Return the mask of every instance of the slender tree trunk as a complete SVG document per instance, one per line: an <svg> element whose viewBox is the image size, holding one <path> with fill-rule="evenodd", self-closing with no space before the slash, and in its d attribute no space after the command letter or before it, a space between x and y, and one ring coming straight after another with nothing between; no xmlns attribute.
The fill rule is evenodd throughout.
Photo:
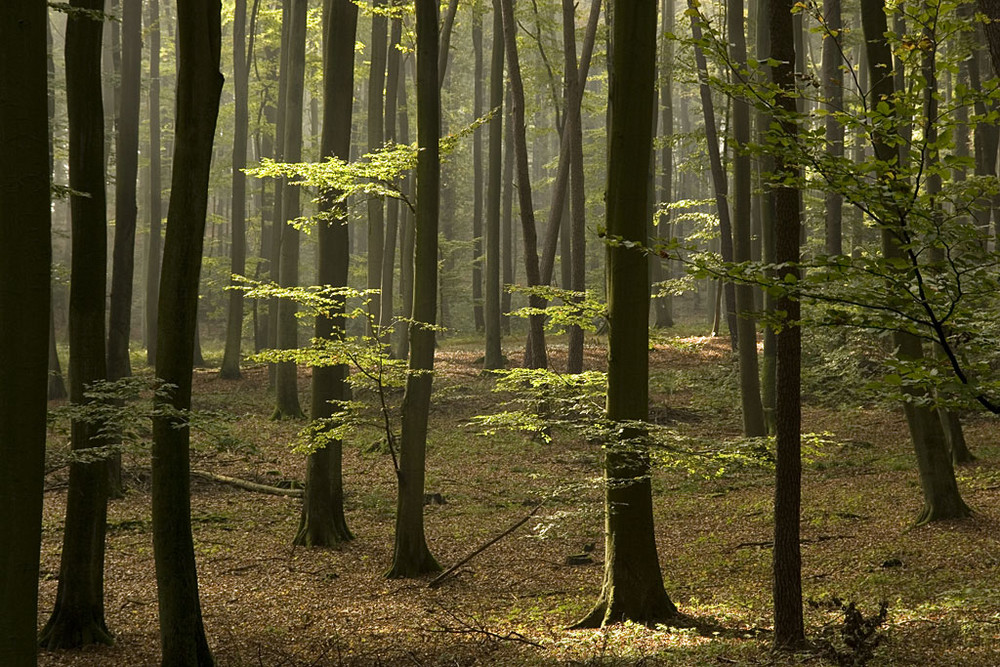
<svg viewBox="0 0 1000 667"><path fill-rule="evenodd" d="M106 378L105 335L106 245L106 223L104 165L104 123L102 98L92 92L100 89L102 24L89 16L69 15L66 30L66 74L70 145L70 186L77 194L71 196L72 232L72 257L70 297L70 399L75 404L84 404L88 384ZM107 462L102 456L91 462L78 461L71 463L63 548L55 607L39 641L46 648L71 648L93 643L112 643L104 618L104 557L108 485ZM74 452L105 444L99 437L100 425L75 419L70 430ZM72 8L102 11L102 0L76 0Z"/></svg>
<svg viewBox="0 0 1000 667"><path fill-rule="evenodd" d="M324 25L329 26L324 38L324 95L323 128L321 152L323 157L335 156L345 160L349 159L354 77L354 52L358 7L349 0L332 0L324 5ZM342 441L334 440L309 455L307 463L307 483L300 525L293 543L306 546L330 546L353 538L345 520L342 466ZM348 286L349 252L346 220L336 219L319 222L318 283L341 288ZM349 398L346 383L348 369L345 365L313 367L311 415L313 420L330 418L335 412L333 402ZM341 299L331 317L316 317L315 334L317 339L339 339L345 336L344 303ZM337 193L327 193L322 210L331 211L329 203Z"/></svg>
<svg viewBox="0 0 1000 667"><path fill-rule="evenodd" d="M677 610L665 592L656 549L653 520L649 456L643 443L646 433L633 425L616 425L609 436L604 455L606 531L604 581L599 601L577 627L595 627L628 620L651 625L677 616ZM649 164L652 154L656 59L656 0L614 0L613 44L625 45L615 49L610 79L610 109L611 117L607 193L607 223L609 237L643 245L647 236L646 214ZM608 247L608 308L609 312L607 418L612 423L644 421L648 418L648 326L649 298L647 260L644 250L611 243Z"/></svg>
<svg viewBox="0 0 1000 667"><path fill-rule="evenodd" d="M502 16L497 0L493 1L492 47L490 69L489 107L497 112L489 124L488 147L489 160L486 205L486 279L484 324L486 337L485 346L484 368L488 370L503 368L505 364L501 344L501 204L503 123L504 115L503 99L504 91L503 73L504 67L504 53Z"/></svg>
<svg viewBox="0 0 1000 667"><path fill-rule="evenodd" d="M483 304L483 273L482 269L483 241L483 146L482 127L474 129L473 144L473 245L472 268L472 289L474 324L477 332L483 332L485 327ZM477 3L473 8L472 38L474 54L474 78L473 115L477 119L483 115L484 73L482 7Z"/></svg>
<svg viewBox="0 0 1000 667"><path fill-rule="evenodd" d="M400 256L400 290L402 301L402 317L407 320L412 317L413 297L413 279L415 232L414 217L410 212L408 207L401 207ZM407 106L406 69L405 62L400 72L398 98L399 143L409 144L409 120ZM409 325L399 327L398 339L395 356L399 359L407 359L409 354ZM403 184L404 192L409 196L413 194L411 186L408 181Z"/></svg>
<svg viewBox="0 0 1000 667"><path fill-rule="evenodd" d="M384 14L378 13L384 8L385 0L374 0L373 5L374 13L371 20L371 33L370 54L371 62L368 89L367 109L368 113L368 151L374 151L384 144L384 96L387 44L387 20ZM367 288L375 291L368 296L368 312L374 327L380 326L381 306L381 297L382 259L385 233L384 202L380 197L368 198Z"/></svg>
<svg viewBox="0 0 1000 667"><path fill-rule="evenodd" d="M443 88L447 71L447 67L450 54L450 42L454 24L456 18L459 0L449 0L449 4L440 29L440 49L437 57L438 59L437 71L439 89Z"/></svg>
<svg viewBox="0 0 1000 667"><path fill-rule="evenodd" d="M774 548L773 553L774 646L781 650L796 650L805 644L802 604L800 537L801 474L800 430L801 426L800 371L801 349L801 333L796 323L799 317L799 301L786 294L779 297L775 306L777 311L785 312L787 323L776 336L776 393L775 416L777 456L776 465ZM770 57L776 64L771 69L772 82L781 90L777 103L786 114L779 120L782 134L792 140L797 132L794 116L796 111L795 80L793 65L795 61L795 44L792 33L792 0L770 0L769 26ZM800 226L799 194L796 188L783 184L784 178L796 178L799 166L788 161L788 155L780 152L775 156L776 182L774 188L775 260L785 264L778 272L783 281L785 276L798 277Z"/></svg>
<svg viewBox="0 0 1000 667"><path fill-rule="evenodd" d="M247 162L247 149L249 114L248 86L249 72L246 43L247 0L236 0L233 30L234 114L232 173L232 235L231 274L241 275L245 274L246 250L246 176L243 172ZM244 307L243 296L240 290L229 290L226 334L224 354L220 375L224 379L238 379L240 375L240 362ZM254 15L260 0L254 0Z"/></svg>
<svg viewBox="0 0 1000 667"><path fill-rule="evenodd" d="M757 177L761 190L758 199L761 239L761 259L766 264L773 264L775 260L774 201L772 189L765 183L766 175L774 171L774 159L765 153L756 161ZM772 326L765 324L763 334L763 349L760 373L762 406L769 433L775 432L774 415L776 396L776 333ZM770 0L755 0L758 4L756 34L756 50L758 62L765 63L770 54ZM765 145L772 120L771 115L759 110L755 118L758 144ZM774 296L764 289L763 306L767 321L774 312ZM769 77L769 68L765 68L762 76Z"/></svg>
<svg viewBox="0 0 1000 667"><path fill-rule="evenodd" d="M279 55L278 98L275 121L274 158L277 162L286 162L285 149L289 70L288 58L290 47L290 37L289 33L291 0L282 0L282 15L281 42ZM269 271L271 282L281 283L281 249L284 236L283 231L290 216L283 210L286 179L280 177L275 179L275 190L269 256ZM278 331L281 306L277 297L271 297L268 306L268 330L267 345L271 348L278 348ZM277 390L277 364L269 364L269 385Z"/></svg>
<svg viewBox="0 0 1000 667"><path fill-rule="evenodd" d="M673 74L674 48L672 35L674 30L675 8L674 0L663 0L661 12L661 25L662 61L660 75L661 135L664 141L661 150L660 202L669 203L673 201L674 156L673 147L674 122L673 113ZM656 326L664 328L673 326L673 297L668 294L657 297L654 308ZM660 281L671 278L672 268L670 263L657 259L653 255L654 273L655 279ZM657 236L668 240L672 237L671 217L669 212L658 219Z"/></svg>
<svg viewBox="0 0 1000 667"><path fill-rule="evenodd" d="M843 62L842 47L842 35L841 0L824 0L823 13L826 24L823 41L822 64L823 94L828 115L825 121L826 144L829 155L836 159L844 156L844 127L838 120L835 114L843 110L843 73L840 68ZM827 255L842 255L842 217L843 197L831 188L826 192L824 204L825 212L826 245L825 250Z"/></svg>
<svg viewBox="0 0 1000 667"><path fill-rule="evenodd" d="M707 64L705 55L700 48L694 48L700 83L699 87L705 120L705 130L720 229L722 259L726 262L734 261L733 237L728 204L728 184L726 172L721 159L711 90L708 83ZM736 314L737 309L734 285L726 281L723 285L724 290L726 318L732 350L738 349ZM693 37L696 42L702 40L702 31L699 16L691 14L691 24Z"/></svg>
<svg viewBox="0 0 1000 667"><path fill-rule="evenodd" d="M306 24L308 0L290 0L288 35L287 82L283 160L294 163L301 161L303 100L305 67ZM291 222L301 215L299 187L286 185L282 191L282 216L279 280L282 287L294 287L298 285L299 269L299 231ZM276 386L276 404L272 419L299 418L303 416L298 397L297 365L293 362L277 363ZM280 299L278 305L277 347L281 349L296 349L298 345L298 322L295 316L296 304L292 299Z"/></svg>
<svg viewBox="0 0 1000 667"><path fill-rule="evenodd" d="M178 52L176 138L160 294L159 341L156 376L175 387L168 397L157 401L178 411L191 409L192 362L211 159L223 77L219 70L221 49L221 8L219 0L177 0ZM213 663L202 622L191 524L189 443L190 429L181 425L178 418L167 414L153 419L152 472L152 521L163 666L210 667Z"/></svg>
<svg viewBox="0 0 1000 667"><path fill-rule="evenodd" d="M381 294L380 326L384 328L393 326L394 302L394 273L396 246L399 235L400 201L390 197L386 203L387 211L380 280ZM402 38L402 19L394 18L391 25L388 51L384 124L384 138L386 142L396 142L396 126L398 110L399 79L402 62L402 56L398 47ZM392 330L387 330L385 340L387 344L391 341Z"/></svg>
<svg viewBox="0 0 1000 667"><path fill-rule="evenodd" d="M402 427L398 467L398 496L393 564L386 575L391 578L406 578L441 570L427 546L424 534L423 510L427 425L433 376L435 337L433 326L437 310L437 243L440 185L439 143L441 116L438 82L438 0L416 0L416 41L418 153L413 321L410 326L411 351L402 411Z"/></svg>
<svg viewBox="0 0 1000 667"><path fill-rule="evenodd" d="M160 49L160 20L158 0L149 0L147 22L150 50L149 94L148 98L149 124L149 235L147 247L145 310L145 320L147 343L147 365L155 366L157 343L157 303L161 257L161 222L162 218L161 203L162 194L161 177L160 83L159 69Z"/></svg>
<svg viewBox="0 0 1000 667"><path fill-rule="evenodd" d="M505 50L508 63L508 72L513 98L513 130L515 145L515 157L517 165L517 178L524 249L527 284L530 288L542 285L537 248L537 233L535 224L525 131L525 98L516 41L517 26L514 17L512 0L500 0L504 29ZM534 368L546 368L547 364L542 314L529 316L529 345L526 355L527 366ZM545 305L544 299L537 295L530 295L529 304L534 308L542 309Z"/></svg>
<svg viewBox="0 0 1000 667"><path fill-rule="evenodd" d="M505 287L515 283L515 263L514 258L515 248L513 240L513 208L515 147L513 126L514 120L511 89L508 83L506 87L504 110L504 135L501 216L502 270L501 284L504 286L501 292L502 334L511 335L511 294ZM499 3L495 4L494 11L500 12Z"/></svg>
<svg viewBox="0 0 1000 667"><path fill-rule="evenodd" d="M50 188L51 163L48 136L46 55L47 13L45 3L23 1L7 3L0 15L0 130L0 154L7 156L0 164L0 323L0 362L0 471L0 532L5 538L0 553L0 665L34 665L37 658L38 583L46 430L46 379L48 331L51 325L51 233Z"/></svg>

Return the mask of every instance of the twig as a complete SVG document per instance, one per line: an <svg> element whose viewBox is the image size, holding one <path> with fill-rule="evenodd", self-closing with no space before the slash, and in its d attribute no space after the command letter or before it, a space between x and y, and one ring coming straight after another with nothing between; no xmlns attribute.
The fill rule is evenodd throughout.
<svg viewBox="0 0 1000 667"><path fill-rule="evenodd" d="M536 504L529 513L517 522L501 533L444 571L434 579L428 583L428 587L433 589L439 587L441 583L459 568L500 540L513 532L525 523L543 506L544 502Z"/></svg>
<svg viewBox="0 0 1000 667"><path fill-rule="evenodd" d="M196 470L190 470L191 476L197 477L229 485L246 490L273 495L292 497L302 497L304 493L302 489L287 488L289 489L260 484L236 478L221 475L206 471Z"/></svg>

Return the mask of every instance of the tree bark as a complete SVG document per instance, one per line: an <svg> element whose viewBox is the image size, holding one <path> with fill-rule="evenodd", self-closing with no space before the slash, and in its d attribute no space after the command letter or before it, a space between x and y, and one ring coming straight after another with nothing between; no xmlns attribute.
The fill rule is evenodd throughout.
<svg viewBox="0 0 1000 667"><path fill-rule="evenodd" d="M24 1L8 3L0 14L0 129L0 154L8 157L0 162L0 320L9 324L0 327L0 455L0 529L6 543L0 551L0 665L34 665L37 658L38 583L46 432L46 375L50 321L51 241L50 186L51 169L47 117L47 11L44 3Z"/></svg>
<svg viewBox="0 0 1000 667"><path fill-rule="evenodd" d="M386 205L386 220L380 281L381 291L381 306L379 320L381 327L393 327L394 323L395 296L394 287L394 272L397 240L399 239L400 201L394 198L388 198ZM402 63L402 55L399 48L402 37L402 18L393 18L391 24L387 63L385 110L384 123L384 138L387 143L396 143L396 127L398 111L399 85ZM385 344L391 343L392 329L386 329ZM397 185L401 184L401 179L397 179Z"/></svg>
<svg viewBox="0 0 1000 667"><path fill-rule="evenodd" d="M145 320L147 344L147 365L155 366L157 345L158 311L157 302L161 261L161 225L162 215L160 100L160 78L159 71L160 49L160 17L158 0L149 0L147 20L147 30L149 35L150 55L148 110L149 116L149 235L147 247L145 310Z"/></svg>
<svg viewBox="0 0 1000 667"><path fill-rule="evenodd" d="M385 0L374 0L373 5L374 13L371 20L370 67L367 104L368 118L367 127L368 137L368 151L374 151L384 144L384 97L387 43L387 20L385 15L380 13L384 8ZM368 214L367 245L367 289L375 291L368 295L368 311L374 328L371 333L381 325L381 297L382 259L385 233L384 202L380 197L370 197L367 203Z"/></svg>
<svg viewBox="0 0 1000 667"><path fill-rule="evenodd" d="M594 608L577 627L598 627L611 623L634 621L649 625L676 617L678 611L664 590L655 541L653 521L649 456L642 442L646 434L633 423L648 418L648 323L649 301L647 258L642 247L647 236L646 216L649 165L652 153L656 44L656 0L614 0L613 44L624 45L616 48L610 78L610 109L611 117L607 191L608 265L608 307L609 313L607 419L616 424L609 438L604 457L606 529L604 581L600 597ZM629 248L615 240L632 241L641 247Z"/></svg>
<svg viewBox="0 0 1000 667"><path fill-rule="evenodd" d="M473 224L472 277L473 317L476 331L483 332L485 327L483 304L483 269L482 265L483 241L483 132L482 127L474 129L473 142ZM482 11L478 2L473 8L472 38L474 54L474 77L473 116L477 119L483 115L483 92L484 69Z"/></svg>
<svg viewBox="0 0 1000 667"><path fill-rule="evenodd" d="M70 137L70 188L78 194L71 195L72 249L69 326L70 344L70 400L75 404L86 403L85 392L91 382L106 379L105 301L106 285L106 202L104 171L104 124L102 99L93 92L100 89L102 24L87 15L69 15L66 30L66 63L67 107ZM65 529L58 590L54 610L41 635L40 644L48 648L68 648L113 641L104 621L104 558L108 484L107 462L104 458L88 463L78 461L71 464ZM98 425L76 420L70 429L74 452L102 445ZM104 8L102 0L76 0L71 7L99 11Z"/></svg>
<svg viewBox="0 0 1000 667"><path fill-rule="evenodd" d="M349 159L354 78L354 53L358 8L351 0L332 0L324 5L326 32L324 39L324 103L321 153L323 158L334 156L344 160ZM305 496L300 524L293 543L305 546L330 546L353 538L345 519L342 467L342 442L335 439L308 456ZM318 283L335 287L347 287L349 264L349 252L346 221L338 217L318 222ZM346 381L349 370L345 365L313 367L311 419L328 419L335 413L334 402L349 399ZM317 316L314 336L318 339L340 340L345 334L344 303L341 299L330 317ZM343 215L346 211L334 211L329 203L338 193L327 193L321 210Z"/></svg>
<svg viewBox="0 0 1000 667"><path fill-rule="evenodd" d="M427 428L434 364L435 333L433 327L437 310L437 242L440 187L439 145L441 117L438 76L438 0L416 0L416 42L418 154L417 163L417 196L413 311L410 329L411 351L402 411L402 427L397 475L398 495L393 563L386 575L391 578L407 578L441 570L427 546L424 533L423 506Z"/></svg>
<svg viewBox="0 0 1000 667"><path fill-rule="evenodd" d="M486 242L485 247L486 263L485 308L484 313L485 345L484 368L488 370L502 369L505 364L502 351L501 284L501 197L502 175L502 150L505 109L503 105L504 85L503 77L504 61L503 26L498 0L493 1L492 47L490 69L489 107L497 112L489 124L488 147L488 175L486 205Z"/></svg>
<svg viewBox="0 0 1000 667"><path fill-rule="evenodd" d="M219 0L177 0L178 59L175 149L159 303L159 346L155 376L175 387L167 399L156 399L176 410L191 409L192 364L211 159L223 79L219 70L221 49L221 8ZM189 428L168 414L153 419L152 470L152 519L163 666L207 667L213 664L202 620L190 517Z"/></svg>

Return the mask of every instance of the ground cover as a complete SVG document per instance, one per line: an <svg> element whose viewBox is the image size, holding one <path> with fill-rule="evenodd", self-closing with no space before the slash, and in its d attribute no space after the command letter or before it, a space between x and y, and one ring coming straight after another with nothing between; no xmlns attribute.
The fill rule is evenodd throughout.
<svg viewBox="0 0 1000 667"><path fill-rule="evenodd" d="M769 649L772 474L760 442L728 446L758 455L722 462L714 457L659 456L654 481L657 539L667 592L684 613L716 628L712 631L627 625L603 630L566 630L592 605L601 584L603 525L598 447L574 432L556 429L551 444L519 433L478 436L470 418L495 410L502 398L490 392L492 381L478 370L479 346L452 339L438 351L427 476L427 533L431 550L446 567L546 502L524 526L476 557L436 590L423 580L389 581L382 577L391 560L395 484L390 460L375 429L345 447L346 518L357 539L338 549L292 548L300 500L251 492L199 478L192 479L194 533L206 630L219 665L575 665L836 664L816 655L774 657ZM832 407L818 399L805 406L803 422L808 444L803 489L803 559L807 633L811 638L834 637L843 620L831 600L853 601L868 615L887 601L888 619L871 665L1000 665L1000 546L1000 450L994 418L969 417L966 437L980 461L958 471L963 495L976 512L971 519L910 529L920 505L920 492L900 410L878 403ZM149 501L148 459L141 449L126 456L128 494L110 504L106 592L107 622L117 640L113 646L41 653L40 665L153 665L159 658ZM191 467L272 486L293 486L304 477L304 460L287 447L302 422L271 422L266 369L257 366L236 382L218 380L215 370L196 371L195 408L227 411L236 418L210 433L196 432ZM731 364L722 339L660 337L651 353L651 416L695 450L711 451L739 440L740 423ZM39 623L44 623L55 599L65 501L64 470L55 470L47 477ZM587 368L603 369L604 349L597 339L587 348ZM308 370L299 372L304 404L308 404ZM553 364L565 364L565 351L556 339ZM505 354L517 360L521 352L513 342Z"/></svg>

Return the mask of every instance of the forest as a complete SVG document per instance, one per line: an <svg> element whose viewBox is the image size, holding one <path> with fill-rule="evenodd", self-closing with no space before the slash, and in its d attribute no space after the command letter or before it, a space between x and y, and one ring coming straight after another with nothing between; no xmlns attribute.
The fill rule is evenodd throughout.
<svg viewBox="0 0 1000 667"><path fill-rule="evenodd" d="M6 0L0 21L0 666L207 665L1000 665L1000 441L1000 164L1000 0Z"/></svg>

